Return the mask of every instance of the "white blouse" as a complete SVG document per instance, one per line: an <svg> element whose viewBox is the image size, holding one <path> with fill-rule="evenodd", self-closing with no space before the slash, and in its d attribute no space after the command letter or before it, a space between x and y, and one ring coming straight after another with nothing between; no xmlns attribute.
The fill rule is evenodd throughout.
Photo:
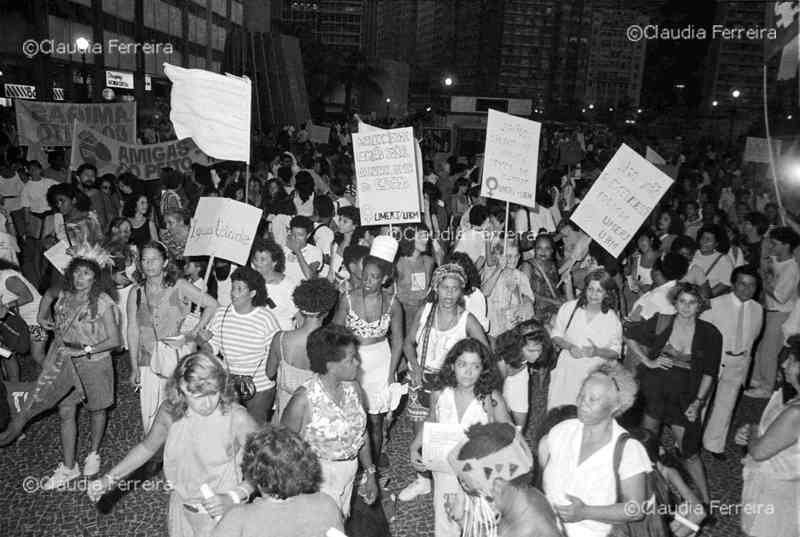
<svg viewBox="0 0 800 537"><path fill-rule="evenodd" d="M617 494L613 464L613 455L618 437L626 431L616 421L612 422L612 440L579 464L579 459L584 425L577 419L569 419L553 427L546 438L549 457L544 470L543 483L546 498L554 505L568 505L567 495L578 497L587 505L598 506L617 504ZM645 449L638 441L629 438L625 444L619 468L620 482L639 474L651 472L652 466ZM611 529L611 524L589 520L564 524L568 537L605 537Z"/></svg>
<svg viewBox="0 0 800 537"><path fill-rule="evenodd" d="M597 313L589 322L586 309L582 308L575 309L577 305L577 299L567 302L560 307L557 314L551 337L560 337L575 345L584 346L594 345L599 348L608 348L620 354L622 345L622 325L616 312L610 309L605 313ZM572 322L568 321L572 315Z"/></svg>

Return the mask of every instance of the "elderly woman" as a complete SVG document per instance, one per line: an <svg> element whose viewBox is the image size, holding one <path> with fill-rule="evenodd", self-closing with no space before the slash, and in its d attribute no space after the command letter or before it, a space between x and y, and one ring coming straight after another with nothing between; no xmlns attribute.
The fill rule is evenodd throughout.
<svg viewBox="0 0 800 537"><path fill-rule="evenodd" d="M643 426L658 435L662 422L670 425L677 443L686 459L685 463L688 471L695 482L704 501L709 502L709 491L699 450L702 438L702 412L710 392L713 380L718 373L722 349L722 335L713 325L698 318L707 304L698 286L680 282L672 292L671 299L677 311L676 315L656 315L646 322L633 325L626 336L631 355L639 360L638 373L645 404Z"/></svg>
<svg viewBox="0 0 800 537"><path fill-rule="evenodd" d="M359 369L358 341L351 331L337 325L330 325L318 329L309 335L307 347L311 368L316 374L295 392L282 417L282 424L301 435L309 444L319 458L322 469L322 482L320 490L334 499L346 519L349 515L350 504L356 473L360 463L363 469L363 475L359 492L369 504L376 500L378 491L369 444L366 440L366 397L356 381Z"/></svg>
<svg viewBox="0 0 800 537"><path fill-rule="evenodd" d="M329 496L320 492L322 473L318 458L309 445L298 434L283 426L265 427L249 436L244 449L242 468L244 478L258 488L261 496L248 505L234 506L223 518L212 533L212 537L259 537L264 535L265 528L269 528L269 535L276 537L294 537L299 535L322 536L331 528L343 530L341 516L337 505Z"/></svg>
<svg viewBox="0 0 800 537"><path fill-rule="evenodd" d="M292 396L297 389L314 376L307 351L308 335L323 326L324 320L337 303L339 293L332 283L326 280L318 278L304 281L294 290L293 301L298 310L297 319L298 327L293 330L279 332L272 341L267 362L266 374L270 378L277 378L277 408L272 422L280 423L282 415Z"/></svg>
<svg viewBox="0 0 800 537"><path fill-rule="evenodd" d="M742 528L747 535L755 537L794 537L800 534L799 522L797 514L800 498L800 399L800 345L793 341L789 356L783 364L783 388L774 392L762 414L759 424L745 424L737 431L736 443L748 446L748 455L744 460L742 506L771 506L771 509L748 509L742 511Z"/></svg>
<svg viewBox="0 0 800 537"><path fill-rule="evenodd" d="M163 446L164 450L164 475L173 488L170 497L168 516L169 537L204 537L210 535L218 518L233 506L247 500L255 489L246 479L242 479L241 464L245 444L248 435L256 430L257 426L246 410L237 403L235 394L231 390L225 365L218 359L202 353L195 353L182 358L167 385L167 398L160 407L153 426L143 441L132 448L122 460L100 479L89 483L88 495L95 502L124 478L145 463ZM209 488L214 494L207 498L204 489Z"/></svg>
<svg viewBox="0 0 800 537"><path fill-rule="evenodd" d="M248 267L238 267L231 276L232 284L230 294L231 304L217 310L208 327L209 343L214 354L220 354L225 361L230 373L238 377L237 384L247 383L248 376L252 381L251 393L244 393L244 389L238 388L240 400L257 423L264 424L269 420L275 397L275 384L266 374L266 362L271 343L279 328L277 320L267 307L267 297L263 277L253 269Z"/></svg>
<svg viewBox="0 0 800 537"><path fill-rule="evenodd" d="M436 386L438 375L450 350L458 341L468 337L475 339L488 347L488 342L485 334L477 319L466 310L463 294L467 281L467 274L459 264L449 263L437 268L432 277L430 302L420 309L412 323L404 348L413 381L413 392L409 397L408 411L415 428L415 434L419 433L430 411L430 397ZM399 494L400 501L409 501L420 495L429 493L431 489L430 479L420 475Z"/></svg>
<svg viewBox="0 0 800 537"><path fill-rule="evenodd" d="M558 406L574 404L583 381L589 371L608 360L616 360L621 350L622 336L622 327L620 319L615 310L617 286L608 272L603 269L596 269L585 276L584 284L585 291L578 299L569 301L561 306L557 315L551 335L554 344L561 348L556 367L551 374L547 402L547 410Z"/></svg>
<svg viewBox="0 0 800 537"><path fill-rule="evenodd" d="M617 363L606 362L591 372L582 383L577 403L577 418L563 421L554 427L540 440L538 448L539 463L544 468L543 483L544 492L563 522L568 537L606 537L614 524L635 520L641 516L627 508L630 501L639 504L645 501L645 474L653 470L646 451L638 441L629 439L625 442L619 467L614 469L613 456L619 437L626 432L614 419L631 407L636 397L637 385L632 373ZM620 491L616 486L618 476Z"/></svg>

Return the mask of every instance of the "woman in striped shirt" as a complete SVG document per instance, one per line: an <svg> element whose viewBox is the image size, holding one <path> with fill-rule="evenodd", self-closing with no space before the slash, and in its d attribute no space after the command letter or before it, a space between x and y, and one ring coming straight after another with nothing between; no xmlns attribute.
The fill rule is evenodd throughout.
<svg viewBox="0 0 800 537"><path fill-rule="evenodd" d="M208 327L208 342L213 352L221 354L231 374L252 377L256 395L243 403L252 417L261 425L267 422L274 402L275 394L275 383L266 376L266 364L268 353L273 337L279 330L278 322L272 313L265 307L267 303L266 287L262 275L250 267L240 267L231 274L231 304L217 310Z"/></svg>

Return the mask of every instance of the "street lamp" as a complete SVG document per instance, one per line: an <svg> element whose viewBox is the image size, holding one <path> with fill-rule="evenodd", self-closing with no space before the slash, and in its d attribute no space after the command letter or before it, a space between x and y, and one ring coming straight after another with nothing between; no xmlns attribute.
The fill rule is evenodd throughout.
<svg viewBox="0 0 800 537"><path fill-rule="evenodd" d="M446 76L443 81L445 86L447 87L451 87L452 86L454 82L452 77L450 76Z"/></svg>
<svg viewBox="0 0 800 537"><path fill-rule="evenodd" d="M386 104L386 116L387 120L389 119L390 115L390 108L391 98L387 97L385 100Z"/></svg>
<svg viewBox="0 0 800 537"><path fill-rule="evenodd" d="M594 104L591 104L587 107L591 110L595 109L594 108Z"/></svg>
<svg viewBox="0 0 800 537"><path fill-rule="evenodd" d="M741 93L738 89L734 89L731 93L731 94L734 99L738 99L741 95Z"/></svg>
<svg viewBox="0 0 800 537"><path fill-rule="evenodd" d="M719 103L718 102L717 100L713 100L711 104L712 104L712 107L717 107Z"/></svg>
<svg viewBox="0 0 800 537"><path fill-rule="evenodd" d="M637 109L637 114L642 114L643 110L640 108Z"/></svg>
<svg viewBox="0 0 800 537"><path fill-rule="evenodd" d="M81 72L85 95L84 96L86 101L89 101L89 91L87 79L86 60L86 54L90 46L89 40L84 37L78 37L76 40L76 45L77 49L81 54L81 63L82 61Z"/></svg>
<svg viewBox="0 0 800 537"><path fill-rule="evenodd" d="M741 95L741 91L737 89L732 89L731 95L733 98L733 106L731 110L731 114L729 130L729 145L732 145L733 141L733 135L734 127L737 111L738 100Z"/></svg>

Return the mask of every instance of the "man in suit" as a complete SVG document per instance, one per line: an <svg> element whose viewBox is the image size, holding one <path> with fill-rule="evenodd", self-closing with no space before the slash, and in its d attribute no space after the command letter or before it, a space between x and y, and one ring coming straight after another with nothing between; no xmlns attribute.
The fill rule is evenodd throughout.
<svg viewBox="0 0 800 537"><path fill-rule="evenodd" d="M701 318L713 324L723 336L723 343L717 387L703 437L703 447L717 458L724 459L725 443L738 396L747 376L753 349L753 343L761 331L763 320L763 307L753 299L761 283L757 268L749 265L736 268L731 275L732 291L711 300L711 308L703 313Z"/></svg>

